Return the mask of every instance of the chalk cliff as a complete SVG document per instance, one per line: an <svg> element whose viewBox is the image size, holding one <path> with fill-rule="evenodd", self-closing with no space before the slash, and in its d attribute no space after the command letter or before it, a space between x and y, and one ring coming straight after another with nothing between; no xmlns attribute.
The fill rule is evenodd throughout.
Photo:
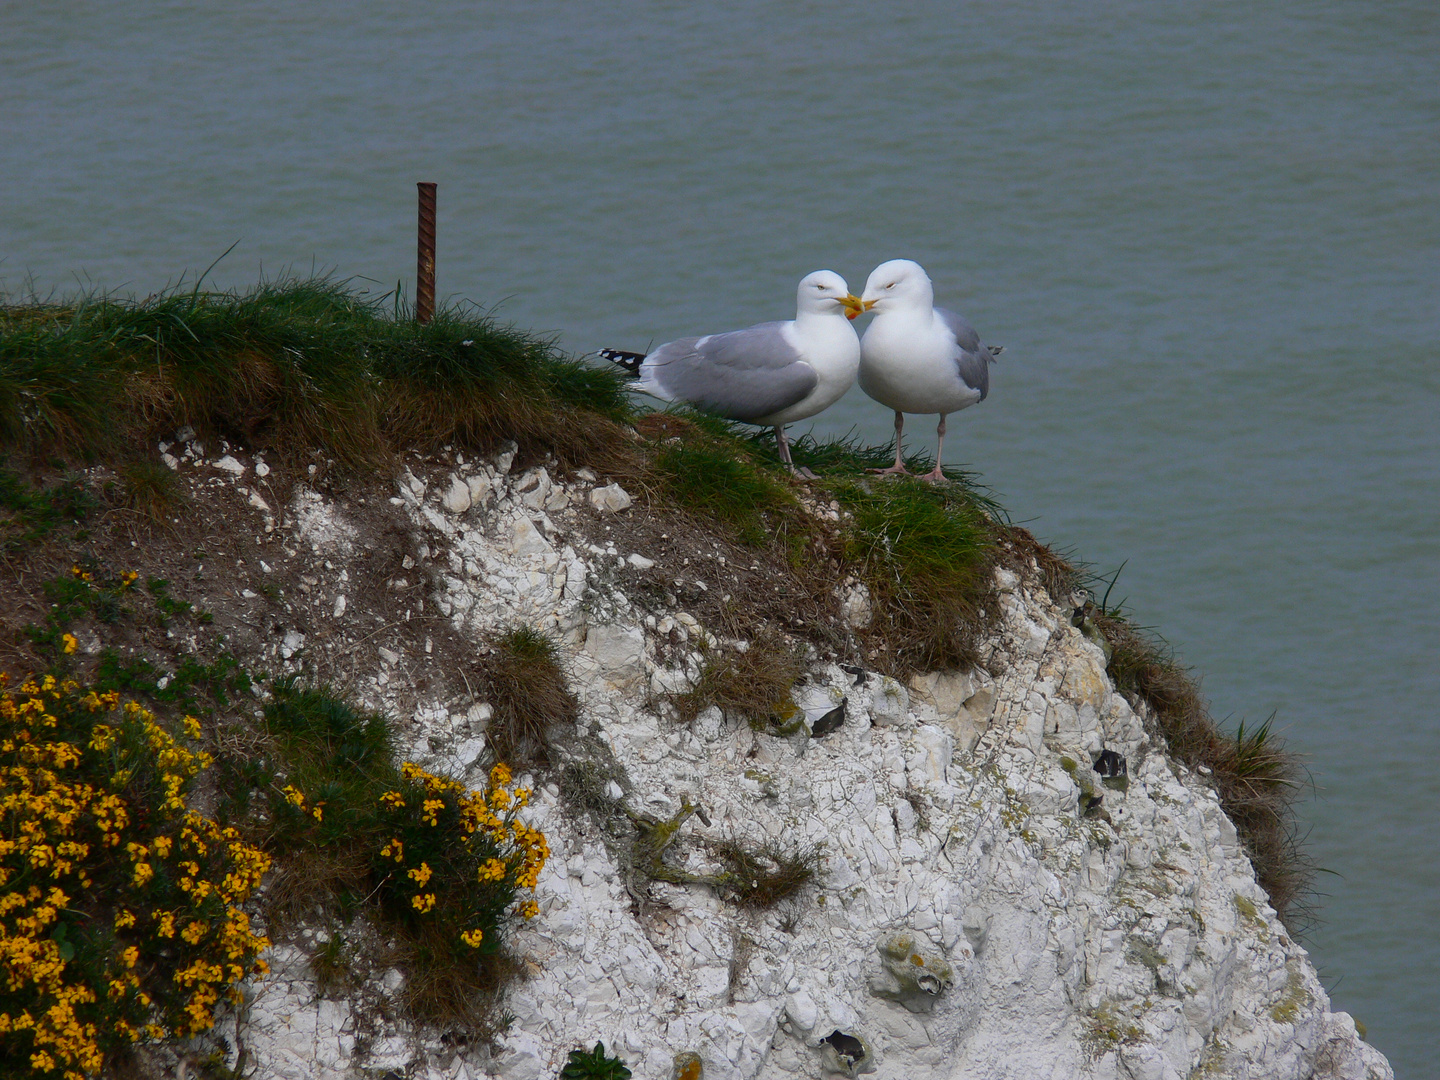
<svg viewBox="0 0 1440 1080"><path fill-rule="evenodd" d="M258 458L215 455L188 443L166 448L180 473L202 476L267 545L263 570L302 583L308 615L249 647L274 673L347 662L360 698L398 718L408 759L474 782L483 766L489 705L468 695L459 670L434 670L441 631L463 651L520 622L555 636L581 712L570 755L599 769L601 798L627 819L679 823L663 854L679 877L713 872L715 843L733 841L820 853L815 884L773 910L738 907L708 885L651 881L597 807L577 808L555 774L541 776L527 819L547 834L552 854L535 892L541 912L512 938L526 974L507 994L513 1021L493 1047L414 1034L386 1004L400 973L380 972L360 990L323 996L310 969L311 936L274 947L271 976L247 985L245 1003L221 1028L255 1076L308 1078L401 1076L519 1080L556 1076L570 1050L601 1040L641 1078L667 1078L693 1053L710 1080L867 1075L879 1078L1390 1078L1389 1066L1330 1005L1304 950L1278 921L1207 779L1173 763L1138 711L1113 688L1102 649L1072 624L1072 599L1047 595L1038 570L998 570L996 598L1003 610L979 668L898 680L813 655L792 697L807 721L790 735L767 734L713 707L681 725L668 701L695 681L707 649L737 644L687 610L686 596L725 590L730 569L720 548L669 555L624 522L645 510L604 477L512 468L513 459L414 458L392 488L364 503L302 483L280 502L257 475ZM349 565L383 535L396 547L385 588L355 587ZM859 624L869 616L862 589L844 593L844 617Z"/></svg>

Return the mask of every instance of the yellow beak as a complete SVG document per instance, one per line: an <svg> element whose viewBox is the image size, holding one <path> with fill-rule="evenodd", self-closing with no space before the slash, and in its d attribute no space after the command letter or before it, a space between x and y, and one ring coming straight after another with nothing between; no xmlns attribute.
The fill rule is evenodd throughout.
<svg viewBox="0 0 1440 1080"><path fill-rule="evenodd" d="M866 309L860 298L852 294L847 294L840 302L845 310L847 319L854 320Z"/></svg>
<svg viewBox="0 0 1440 1080"><path fill-rule="evenodd" d="M867 312L873 308L878 302L878 300L870 300L868 301L860 301L862 311Z"/></svg>

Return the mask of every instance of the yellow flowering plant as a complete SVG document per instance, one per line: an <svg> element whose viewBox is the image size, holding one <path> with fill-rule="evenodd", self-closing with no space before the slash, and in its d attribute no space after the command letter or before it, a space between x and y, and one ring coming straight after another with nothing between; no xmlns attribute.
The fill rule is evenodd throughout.
<svg viewBox="0 0 1440 1080"><path fill-rule="evenodd" d="M501 948L504 921L511 916L532 917L538 909L530 896L550 851L544 834L521 821L520 812L530 799L530 790L516 787L511 770L503 763L493 767L484 788L473 789L408 762L401 765L395 787L382 792L375 803L385 832L373 851L372 871L377 897L388 917L400 923L423 924L428 941L444 941L463 958L491 956Z"/></svg>
<svg viewBox="0 0 1440 1080"><path fill-rule="evenodd" d="M48 675L13 687L0 675L0 1076L53 1076L76 1080L102 1072L109 1057L139 1041L191 1036L212 1028L220 999L236 994L236 984L265 968L257 955L268 945L241 908L269 867L269 858L234 831L190 810L186 800L196 776L211 764L207 755L190 748L199 725L188 716L178 736L137 703Z"/></svg>

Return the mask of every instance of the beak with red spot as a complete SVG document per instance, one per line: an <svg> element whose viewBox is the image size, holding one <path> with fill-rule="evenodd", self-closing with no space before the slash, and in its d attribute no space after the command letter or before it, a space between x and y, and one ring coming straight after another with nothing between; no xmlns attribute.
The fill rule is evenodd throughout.
<svg viewBox="0 0 1440 1080"><path fill-rule="evenodd" d="M856 319L867 308L863 301L857 296L847 293L847 295L839 301L845 312L847 319L852 320Z"/></svg>

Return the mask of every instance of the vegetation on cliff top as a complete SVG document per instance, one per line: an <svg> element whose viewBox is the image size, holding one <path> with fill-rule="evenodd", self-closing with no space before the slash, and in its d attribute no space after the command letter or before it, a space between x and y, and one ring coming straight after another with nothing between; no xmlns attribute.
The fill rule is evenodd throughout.
<svg viewBox="0 0 1440 1080"><path fill-rule="evenodd" d="M0 451L28 478L0 477L6 550L47 542L58 523L83 515L84 490L62 479L67 463L101 460L117 468L131 507L162 507L169 498L155 443L183 426L297 460L318 449L355 472L392 462L399 453L448 445L485 453L512 439L525 462L553 456L562 468L586 466L621 482L657 512L688 519L790 569L796 602L833 606L836 587L865 587L873 617L846 642L813 619L784 630L833 651L856 648L866 665L897 674L980 663L980 646L998 614L992 571L1003 562L1040 574L1052 594L1064 603L1078 582L1070 565L1013 525L971 474L947 469L948 486L867 478L865 468L887 463L892 449L802 438L793 445L794 460L818 473L817 481L800 485L785 474L766 439L699 414L645 413L629 397L623 375L563 355L553 342L500 326L480 309L450 306L422 327L403 306L324 279L271 281L242 294L175 290L139 301L93 296L70 302L0 306ZM1293 913L1306 876L1294 832L1295 765L1264 728L1227 734L1210 718L1195 683L1158 640L1092 604L1086 611L1111 648L1110 671L1121 691L1147 706L1177 759L1209 773L1282 917ZM737 633L756 634L776 613L736 591L723 612ZM931 464L917 454L908 463L919 472Z"/></svg>

